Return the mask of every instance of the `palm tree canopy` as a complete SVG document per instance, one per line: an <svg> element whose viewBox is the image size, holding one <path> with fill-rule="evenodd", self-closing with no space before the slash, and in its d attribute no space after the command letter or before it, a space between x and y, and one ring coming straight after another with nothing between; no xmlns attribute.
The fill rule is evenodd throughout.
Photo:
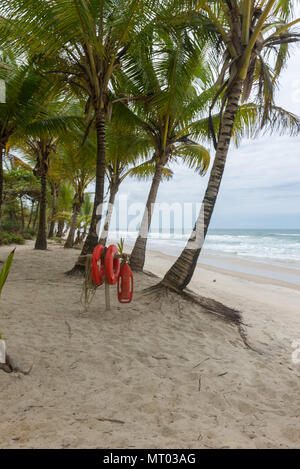
<svg viewBox="0 0 300 469"><path fill-rule="evenodd" d="M270 0L254 1L250 0L225 2L221 0L210 2L200 0L195 8L199 14L206 16L211 28L215 28L216 33L219 37L217 53L215 57L215 65L217 69L216 83L217 89L215 97L212 102L211 111L218 102L218 98L221 98L221 106L218 113L222 116L228 96L236 80L242 80L242 103L250 100L258 105L259 126L271 128L273 122L276 130L280 120L273 116L279 116L281 112L274 104L274 98L279 76L287 61L290 51L290 45L300 40L299 18L294 19L294 9L299 0L294 2L283 0ZM216 146L218 133L211 121L209 130ZM289 122L289 117L285 113L285 122Z"/></svg>
<svg viewBox="0 0 300 469"><path fill-rule="evenodd" d="M78 195L83 196L84 192L89 184L94 180L96 169L95 146L91 136L82 144L83 136L83 131L77 128L76 128L64 135L63 139L58 140L56 149L56 153L52 159L50 167L50 172L55 175L56 174L60 175L65 181L69 181Z"/></svg>
<svg viewBox="0 0 300 469"><path fill-rule="evenodd" d="M156 160L164 160L164 164L171 158L183 156L185 161L189 153L195 163L195 167L201 173L205 172L209 163L209 152L198 142L192 141L193 135L189 128L192 122L197 120L207 109L208 99L212 98L214 91L210 88L206 91L202 91L210 84L212 75L209 66L205 67L205 53L186 33L180 32L176 35L176 43L166 38L158 44L154 50L144 47L129 58L126 64L126 70L119 70L114 83L116 95L120 96L115 105L120 125L124 124L124 128L128 127L128 123L144 132L152 146ZM191 145L191 149L187 152L187 145ZM127 97L122 100L122 93Z"/></svg>
<svg viewBox="0 0 300 469"><path fill-rule="evenodd" d="M88 98L86 112L90 116L92 109L99 110L106 105L106 94L110 80L115 69L120 66L120 62L127 49L133 46L135 37L140 39L144 29L154 17L155 7L160 3L156 0L120 0L116 1L106 0L99 1L89 0L47 0L3 0L4 17L2 21L1 34L20 52L29 49L39 63L43 63L50 72L64 77L66 82L82 96Z"/></svg>
<svg viewBox="0 0 300 469"><path fill-rule="evenodd" d="M62 99L63 86L58 80L54 80L50 83L32 64L18 61L12 53L8 57L4 54L7 65L4 69L0 67L0 78L4 79L6 83L6 102L0 105L0 139L3 145L8 147L19 141L23 141L30 138L51 138L62 134L77 126L82 125L82 118L79 114L71 113L70 104Z"/></svg>

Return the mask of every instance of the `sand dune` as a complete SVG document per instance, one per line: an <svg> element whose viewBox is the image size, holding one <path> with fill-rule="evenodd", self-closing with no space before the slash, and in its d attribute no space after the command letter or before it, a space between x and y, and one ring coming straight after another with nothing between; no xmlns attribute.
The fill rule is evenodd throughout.
<svg viewBox="0 0 300 469"><path fill-rule="evenodd" d="M136 294L132 304L120 306L112 294L112 312L104 312L103 290L98 290L87 314L82 314L80 302L81 280L64 276L63 272L71 267L79 252L51 244L47 252L32 251L32 243L17 248L14 265L1 300L0 326L5 337L10 354L26 369L34 362L34 367L30 375L0 373L0 447L17 448L82 448L294 448L300 445L300 401L299 388L300 366L291 362L291 340L300 339L299 290L199 267L191 285L195 291L242 310L250 341L265 352L262 356L246 348L236 327L217 319L203 309L173 295L155 298L138 293L144 288L156 283L157 279L142 274L135 276ZM173 259L149 252L146 268L161 275ZM0 248L0 258L4 259L10 248Z"/></svg>

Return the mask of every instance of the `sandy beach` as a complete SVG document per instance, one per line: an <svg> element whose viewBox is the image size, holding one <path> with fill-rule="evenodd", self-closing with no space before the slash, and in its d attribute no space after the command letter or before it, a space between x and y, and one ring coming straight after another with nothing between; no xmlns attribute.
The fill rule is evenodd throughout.
<svg viewBox="0 0 300 469"><path fill-rule="evenodd" d="M112 312L105 312L103 289L98 289L87 314L83 313L80 301L82 279L65 277L64 272L71 268L79 252L50 243L47 251L34 251L31 242L17 248L14 263L1 299L0 325L10 353L25 371L34 363L30 375L0 372L0 448L293 448L300 446L300 402L299 389L300 365L292 361L292 342L300 339L300 287L294 284L208 266L198 266L190 286L193 291L241 311L250 343L264 353L260 354L246 348L236 327L221 320L200 307L172 294L167 297L155 297L141 293L143 288L154 285L159 279L142 274L135 275L135 296L132 304L119 306L112 286ZM161 277L172 262L172 257L148 251L145 269ZM0 259L4 260L11 247L0 247Z"/></svg>

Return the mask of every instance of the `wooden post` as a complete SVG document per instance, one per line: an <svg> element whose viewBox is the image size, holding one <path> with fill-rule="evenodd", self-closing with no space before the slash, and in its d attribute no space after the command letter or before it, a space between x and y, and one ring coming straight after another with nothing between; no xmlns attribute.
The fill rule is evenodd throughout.
<svg viewBox="0 0 300 469"><path fill-rule="evenodd" d="M110 303L110 288L109 284L106 280L105 278L105 297L106 311L110 311L111 310Z"/></svg>
<svg viewBox="0 0 300 469"><path fill-rule="evenodd" d="M90 301L89 292L92 288L94 294L97 287L93 284L91 273L91 263L92 255L84 255L80 257L80 264L85 266L85 270L84 293L84 298L85 308L87 312L87 306ZM105 277L105 301L106 311L111 311L110 296L110 286ZM117 254L113 257L124 260L122 261L129 262L130 255L124 253L122 254ZM101 257L102 259L105 258L106 248Z"/></svg>

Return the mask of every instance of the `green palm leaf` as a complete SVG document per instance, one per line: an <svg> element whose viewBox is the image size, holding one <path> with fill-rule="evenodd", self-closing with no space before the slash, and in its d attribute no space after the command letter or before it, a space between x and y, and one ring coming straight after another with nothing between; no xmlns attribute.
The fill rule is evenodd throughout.
<svg viewBox="0 0 300 469"><path fill-rule="evenodd" d="M190 143L188 144L184 144L177 146L175 152L174 152L176 156L180 156L180 158L188 167L193 169L200 174L204 175L208 169L210 162L210 156L209 152L206 148L199 144L195 143Z"/></svg>
<svg viewBox="0 0 300 469"><path fill-rule="evenodd" d="M9 272L11 268L12 262L14 257L15 249L9 254L9 255L4 264L0 274L0 297L4 286L8 276Z"/></svg>

